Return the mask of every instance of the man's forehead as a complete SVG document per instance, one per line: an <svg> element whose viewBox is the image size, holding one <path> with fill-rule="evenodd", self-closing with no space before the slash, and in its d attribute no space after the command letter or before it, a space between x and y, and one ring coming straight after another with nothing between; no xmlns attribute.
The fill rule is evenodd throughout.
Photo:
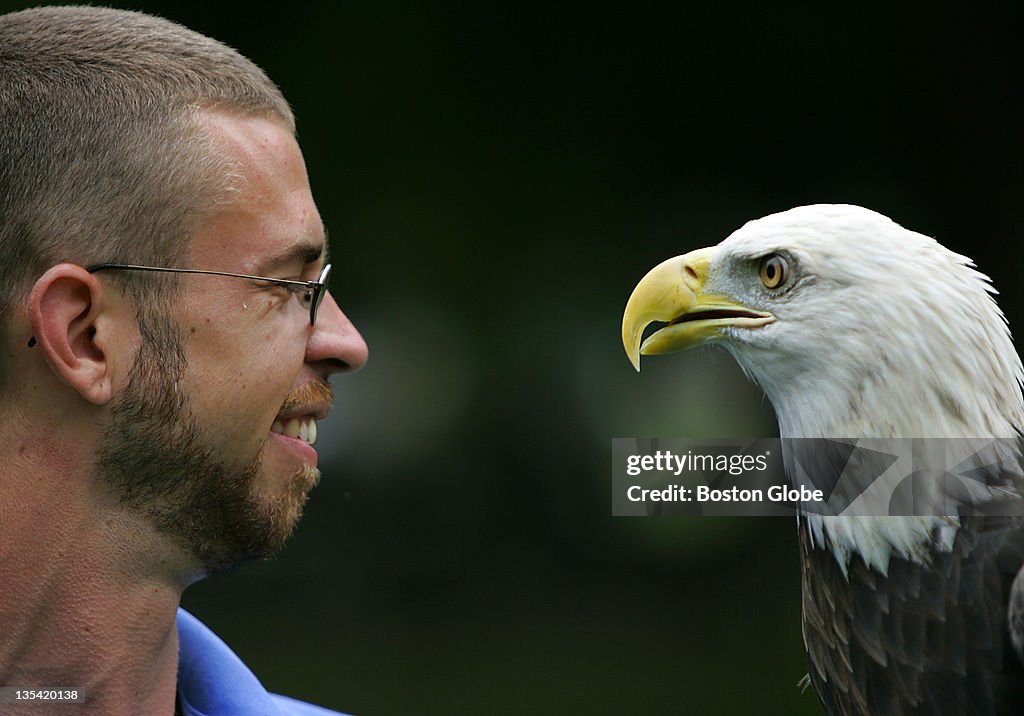
<svg viewBox="0 0 1024 716"><path fill-rule="evenodd" d="M199 263L232 266L227 269L260 275L275 276L282 272L292 273L326 261L326 232L312 197L302 155L294 136L286 126L274 118L234 114L212 110L201 113L214 142L214 151L224 163L233 185L193 240L192 255Z"/></svg>

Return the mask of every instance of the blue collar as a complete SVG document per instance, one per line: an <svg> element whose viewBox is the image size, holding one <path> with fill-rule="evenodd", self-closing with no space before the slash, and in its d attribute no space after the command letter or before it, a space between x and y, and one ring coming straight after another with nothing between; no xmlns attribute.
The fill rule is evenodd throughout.
<svg viewBox="0 0 1024 716"><path fill-rule="evenodd" d="M182 716L326 716L338 713L269 693L256 677L223 641L191 614L179 608L177 614L177 625L179 638L178 701Z"/></svg>

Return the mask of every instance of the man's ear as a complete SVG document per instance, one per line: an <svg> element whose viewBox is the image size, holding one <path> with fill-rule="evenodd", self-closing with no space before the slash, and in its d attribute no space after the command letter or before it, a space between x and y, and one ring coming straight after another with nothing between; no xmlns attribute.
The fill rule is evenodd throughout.
<svg viewBox="0 0 1024 716"><path fill-rule="evenodd" d="M28 300L28 317L36 343L53 371L61 381L78 391L85 399L96 404L105 404L113 396L113 383L111 358L103 348L111 338L100 330L110 330L109 314L111 307L106 305L102 284L90 273L80 266L65 263L54 266L35 282Z"/></svg>

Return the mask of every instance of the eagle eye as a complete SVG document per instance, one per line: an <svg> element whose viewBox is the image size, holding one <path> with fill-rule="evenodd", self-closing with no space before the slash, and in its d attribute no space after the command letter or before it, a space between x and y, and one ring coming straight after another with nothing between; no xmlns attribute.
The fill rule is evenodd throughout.
<svg viewBox="0 0 1024 716"><path fill-rule="evenodd" d="M776 289L783 285L789 280L790 272L789 264L786 258L778 254L770 254L762 259L760 270L760 279L765 286L770 289Z"/></svg>

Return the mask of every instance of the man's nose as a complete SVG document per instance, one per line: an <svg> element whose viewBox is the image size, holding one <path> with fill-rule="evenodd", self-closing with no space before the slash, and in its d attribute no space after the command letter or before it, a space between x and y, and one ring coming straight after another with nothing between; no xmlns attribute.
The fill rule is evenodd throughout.
<svg viewBox="0 0 1024 716"><path fill-rule="evenodd" d="M325 377L337 372L352 372L361 368L368 358L368 347L359 332L341 310L329 292L324 297L317 313L316 322L306 348L306 362L320 367Z"/></svg>

